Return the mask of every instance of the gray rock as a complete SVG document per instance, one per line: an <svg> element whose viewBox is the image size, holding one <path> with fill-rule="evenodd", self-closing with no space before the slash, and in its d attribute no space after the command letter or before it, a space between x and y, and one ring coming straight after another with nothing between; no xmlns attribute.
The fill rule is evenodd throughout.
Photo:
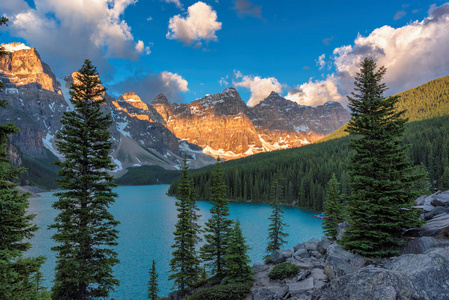
<svg viewBox="0 0 449 300"><path fill-rule="evenodd" d="M430 299L449 299L449 260L437 253L432 252L424 254L409 254L403 255L393 260L390 265L387 266L390 270L407 275L418 289L425 291Z"/></svg>
<svg viewBox="0 0 449 300"><path fill-rule="evenodd" d="M326 253L327 249L331 244L331 241L325 237L322 237L320 241L319 241L317 245L317 249L323 256Z"/></svg>
<svg viewBox="0 0 449 300"><path fill-rule="evenodd" d="M379 268L363 268L355 273L337 278L324 287L320 290L314 292L313 299L328 300L345 299L376 300L403 300L407 299L422 300L428 300L427 295L418 288L414 284L407 276L401 273Z"/></svg>
<svg viewBox="0 0 449 300"><path fill-rule="evenodd" d="M439 245L435 245L435 248L433 248L427 251L426 254L433 253L438 254L444 257L449 261L449 248L448 246L444 247L439 247Z"/></svg>
<svg viewBox="0 0 449 300"><path fill-rule="evenodd" d="M325 261L324 272L330 279L333 279L341 276L350 274L363 267L366 263L365 259L361 256L350 252L345 250L338 244L334 243L329 247L327 252L328 256Z"/></svg>
<svg viewBox="0 0 449 300"><path fill-rule="evenodd" d="M252 291L253 299L256 300L279 300L283 299L285 295L288 291L288 287L286 286L281 287L279 286L273 286L269 287L266 287L257 289Z"/></svg>
<svg viewBox="0 0 449 300"><path fill-rule="evenodd" d="M316 258L321 259L322 257L321 253L318 251L311 251L310 254Z"/></svg>
<svg viewBox="0 0 449 300"><path fill-rule="evenodd" d="M328 279L327 275L326 275L322 269L316 268L311 271L311 274L315 281L316 280L327 281Z"/></svg>
<svg viewBox="0 0 449 300"><path fill-rule="evenodd" d="M449 212L449 208L441 206L439 206L432 209L432 210L423 214L424 216L424 220L429 220L433 218L438 215L444 214L448 214Z"/></svg>
<svg viewBox="0 0 449 300"><path fill-rule="evenodd" d="M254 263L253 267L254 273L256 273L263 272L269 269L269 266L261 263Z"/></svg>
<svg viewBox="0 0 449 300"><path fill-rule="evenodd" d="M421 206L422 204L423 206L425 199L429 196L425 195L423 195L421 196L415 200L416 204L417 205Z"/></svg>
<svg viewBox="0 0 449 300"><path fill-rule="evenodd" d="M294 251L295 252L300 249L305 249L305 243L300 243L298 244L293 247Z"/></svg>
<svg viewBox="0 0 449 300"><path fill-rule="evenodd" d="M306 279L301 281L289 284L289 292L292 297L298 296L298 295L310 290L312 290L314 287L314 282L312 277L310 277Z"/></svg>
<svg viewBox="0 0 449 300"><path fill-rule="evenodd" d="M424 237L420 237L416 239L412 240L402 247L401 254L420 254L425 252L430 249L435 245L437 244L437 242L433 237L425 236Z"/></svg>
<svg viewBox="0 0 449 300"><path fill-rule="evenodd" d="M305 249L298 249L293 255L293 257L305 258L309 258L310 256L309 252Z"/></svg>
<svg viewBox="0 0 449 300"><path fill-rule="evenodd" d="M449 232L449 214L441 214L443 215L438 215L432 219L427 222L421 229L419 232L419 235L424 236L437 236L443 233L444 232Z"/></svg>
<svg viewBox="0 0 449 300"><path fill-rule="evenodd" d="M286 261L287 258L292 257L293 252L291 251L293 250L275 250L271 255L271 261L274 263L280 263Z"/></svg>
<svg viewBox="0 0 449 300"><path fill-rule="evenodd" d="M311 275L312 272L309 270L303 270L305 271L301 271L293 280L293 282L296 282L301 281L305 279L310 275Z"/></svg>
<svg viewBox="0 0 449 300"><path fill-rule="evenodd" d="M310 251L317 251L317 245L319 242L320 241L319 240L315 239L316 238L310 240L304 244L305 248Z"/></svg>
<svg viewBox="0 0 449 300"><path fill-rule="evenodd" d="M301 259L298 260L298 258L296 259L299 261L297 261L296 265L300 266L302 268L306 269L310 269L314 267L314 265L310 262L304 261Z"/></svg>
<svg viewBox="0 0 449 300"><path fill-rule="evenodd" d="M339 240L343 237L343 235L346 230L346 229L350 227L350 224L346 222L344 222L337 225L337 234L336 239Z"/></svg>
<svg viewBox="0 0 449 300"><path fill-rule="evenodd" d="M436 193L430 197L432 197L432 199L430 202L430 204L436 207L437 206L449 207L449 191L445 191L445 192Z"/></svg>

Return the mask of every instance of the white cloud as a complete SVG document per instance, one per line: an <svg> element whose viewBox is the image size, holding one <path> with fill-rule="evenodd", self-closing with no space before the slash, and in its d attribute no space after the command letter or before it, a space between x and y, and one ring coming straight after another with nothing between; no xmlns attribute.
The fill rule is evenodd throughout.
<svg viewBox="0 0 449 300"><path fill-rule="evenodd" d="M195 42L199 42L200 40L209 41L213 41L217 40L216 31L220 30L222 26L222 22L217 22L217 15L216 11L212 10L212 7L203 2L199 1L188 8L187 15L185 18L180 15L177 15L171 18L169 22L169 30L166 36L169 39L177 39L183 41L185 45L191 45Z"/></svg>
<svg viewBox="0 0 449 300"><path fill-rule="evenodd" d="M254 106L266 98L273 91L278 93L282 92L282 86L275 77L262 78L258 76L246 75L241 77L243 79L239 82L233 82L234 86L239 87L244 87L249 89L251 93L251 97L246 105L250 106ZM242 74L239 71L237 71L235 77L239 79Z"/></svg>
<svg viewBox="0 0 449 300"><path fill-rule="evenodd" d="M236 79L243 77L243 74L238 70L233 70L234 76Z"/></svg>
<svg viewBox="0 0 449 300"><path fill-rule="evenodd" d="M109 67L107 58L121 58L136 59L140 53L150 53L149 48L144 46L142 41L136 41L131 33L131 29L123 18L123 13L128 6L136 4L137 0L100 0L80 1L36 0L34 9L28 6L24 7L24 2L19 0L1 1L0 11L7 7L11 34L25 39L29 45L35 47L45 56L45 60L53 65L65 66L64 72L69 72L79 67L85 58L93 59L95 64L99 64L104 67Z"/></svg>
<svg viewBox="0 0 449 300"><path fill-rule="evenodd" d="M286 97L302 104L313 105L323 104L328 101L339 101L347 105L347 98L342 96L349 94L353 89L354 78L360 67L361 61L366 57L373 57L376 61L378 66L385 66L387 71L384 77L384 81L389 89L386 94L391 95L417 86L435 78L447 75L449 71L449 2L440 6L432 5L428 12L428 17L421 21L416 21L399 28L384 26L376 29L366 36L358 35L353 44L339 47L334 50L330 61L326 62L335 66L335 72L327 75L325 80L319 81L312 81L299 85L290 92ZM322 66L321 61L318 59L318 65Z"/></svg>
<svg viewBox="0 0 449 300"><path fill-rule="evenodd" d="M316 63L317 65L318 67L319 65L319 70L323 69L326 64L325 57L327 55L323 54L321 55L320 55Z"/></svg>
<svg viewBox="0 0 449 300"><path fill-rule="evenodd" d="M166 3L173 3L175 4L177 8L182 9L183 7L183 6L180 1L181 0L165 0Z"/></svg>
<svg viewBox="0 0 449 300"><path fill-rule="evenodd" d="M226 88L229 84L228 80L227 82L228 76L228 75L225 77L221 77L220 81L219 82L220 86L226 86Z"/></svg>
<svg viewBox="0 0 449 300"><path fill-rule="evenodd" d="M181 76L176 73L172 73L167 71L164 71L160 73L160 77L165 88L170 88L181 92L185 92L189 91L188 86L188 82Z"/></svg>
<svg viewBox="0 0 449 300"><path fill-rule="evenodd" d="M329 75L326 80L318 81L314 81L311 79L306 83L299 85L293 89L289 91L285 98L298 103L298 104L310 106L315 106L320 105L328 101L334 101L341 102L343 99L338 90L337 81L334 75Z"/></svg>
<svg viewBox="0 0 449 300"><path fill-rule="evenodd" d="M144 53L148 55L152 52L151 51L149 46L145 46L143 41L139 40L136 45L135 48L136 49L138 53L141 53L146 52Z"/></svg>

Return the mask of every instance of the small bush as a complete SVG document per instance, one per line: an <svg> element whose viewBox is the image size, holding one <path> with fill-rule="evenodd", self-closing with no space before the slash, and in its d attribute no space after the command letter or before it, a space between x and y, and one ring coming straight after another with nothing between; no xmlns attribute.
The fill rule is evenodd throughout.
<svg viewBox="0 0 449 300"><path fill-rule="evenodd" d="M203 289L192 295L187 299L192 300L236 300L245 299L248 294L253 284L253 280L242 283L234 283L223 285L216 286L208 288Z"/></svg>
<svg viewBox="0 0 449 300"><path fill-rule="evenodd" d="M300 268L300 267L291 263L285 262L276 265L267 276L271 279L279 279L281 280L295 275L299 272Z"/></svg>

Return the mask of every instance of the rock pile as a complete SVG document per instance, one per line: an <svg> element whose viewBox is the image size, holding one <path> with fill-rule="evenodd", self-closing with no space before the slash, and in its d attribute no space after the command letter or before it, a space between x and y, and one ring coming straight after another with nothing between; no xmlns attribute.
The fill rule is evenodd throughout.
<svg viewBox="0 0 449 300"><path fill-rule="evenodd" d="M273 252L271 256L271 262L267 264L254 264L254 284L247 299L262 300L298 299L307 300L362 299L366 300L385 299L409 299L422 300L433 299L438 300L449 299L449 243L447 234L449 230L449 191L436 193L430 196L424 196L417 199L417 209L423 209L422 219L428 222L419 230L415 231L416 236L400 249L400 256L373 262L369 262L361 256L345 250L337 243L333 243L324 237L320 240L314 239L297 245L291 250L278 250ZM268 275L275 265L282 262L287 262L300 266L300 271L294 276L281 280L269 280ZM344 224L339 227L340 235L349 224Z"/></svg>

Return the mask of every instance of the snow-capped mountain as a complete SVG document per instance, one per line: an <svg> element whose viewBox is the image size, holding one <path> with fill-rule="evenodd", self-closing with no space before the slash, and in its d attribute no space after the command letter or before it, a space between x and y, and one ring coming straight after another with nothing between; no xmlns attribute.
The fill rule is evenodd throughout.
<svg viewBox="0 0 449 300"><path fill-rule="evenodd" d="M150 104L150 99L142 99L132 91L126 93L116 99L105 93L106 102L103 107L103 112L111 114L113 121L110 131L114 142L112 157L117 165L116 175L121 176L129 166L158 165L168 169L178 169L182 159L183 153L187 153L192 168L200 167L214 162L214 157L233 159L261 152L300 146L311 143L332 132L349 120L350 115L339 103L330 102L318 107L301 106L274 93L254 107L248 107L235 89L231 87L218 94L206 96L187 104L171 103L163 94L158 95ZM1 44L8 53L0 61L0 80L5 83L6 88L0 94L0 99L7 99L11 107L0 111L1 123L12 121L22 130L11 138L12 146L17 148L20 153L37 159L48 158L53 155L59 157L55 144L54 136L61 126L60 120L64 112L74 108L70 102L69 88L75 77L75 73L62 79L57 79L50 67L41 60L38 51L21 43Z"/></svg>

